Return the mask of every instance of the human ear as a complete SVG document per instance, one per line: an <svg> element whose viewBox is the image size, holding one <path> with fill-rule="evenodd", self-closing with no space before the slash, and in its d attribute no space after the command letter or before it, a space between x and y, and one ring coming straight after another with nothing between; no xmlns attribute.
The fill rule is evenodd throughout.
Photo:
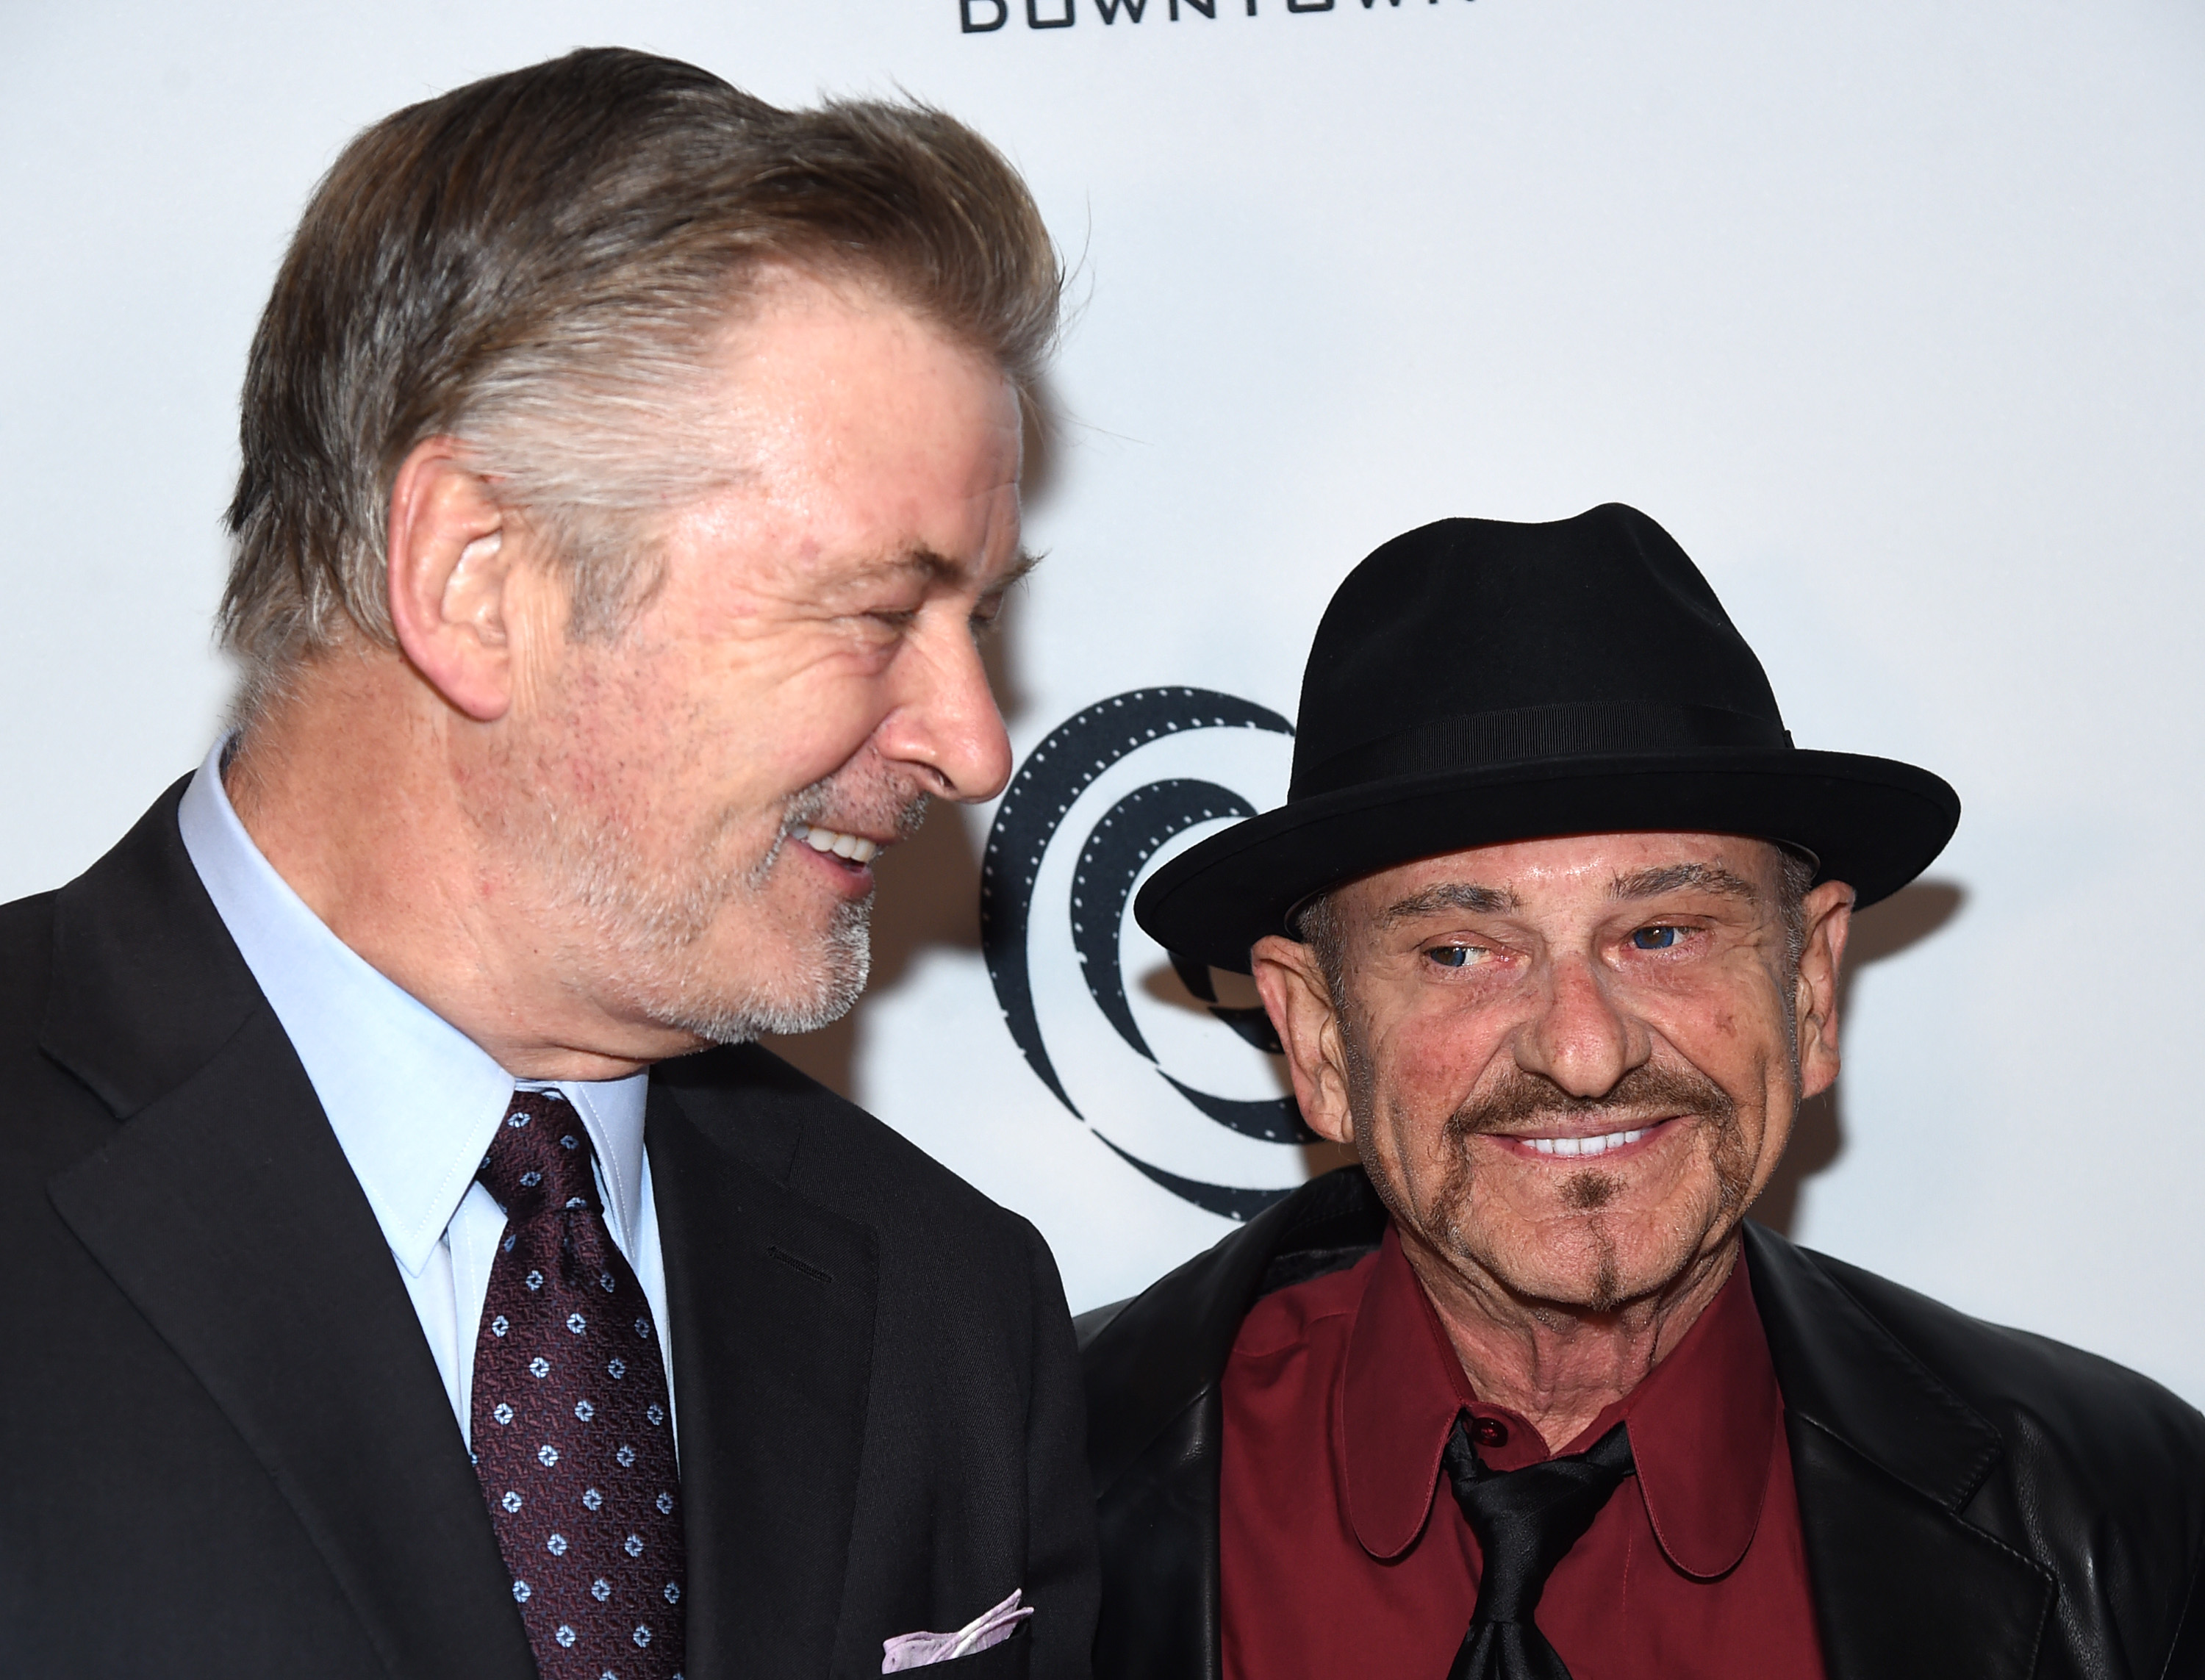
<svg viewBox="0 0 2205 1680"><path fill-rule="evenodd" d="M1303 942L1273 935L1258 941L1251 952L1252 976L1287 1057L1296 1098L1305 1120L1319 1136L1336 1143L1352 1145L1354 1136L1349 1082L1340 1023L1330 989L1313 948Z"/></svg>
<svg viewBox="0 0 2205 1680"><path fill-rule="evenodd" d="M1813 1096L1828 1089L1836 1079L1839 1067L1837 1002L1842 959L1849 934L1855 893L1851 886L1833 881L1816 887L1807 894L1801 907L1805 933L1795 989L1795 1018L1803 1096Z"/></svg>
<svg viewBox="0 0 2205 1680"><path fill-rule="evenodd" d="M517 555L511 519L484 479L464 462L453 439L437 436L410 451L394 479L388 522L387 581L393 632L406 658L447 702L471 720L490 722L505 715L513 697L512 597Z"/></svg>

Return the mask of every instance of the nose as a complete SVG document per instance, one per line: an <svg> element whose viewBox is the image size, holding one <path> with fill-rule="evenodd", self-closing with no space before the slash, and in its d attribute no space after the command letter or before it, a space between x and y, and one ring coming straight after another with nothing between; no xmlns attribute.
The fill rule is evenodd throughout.
<svg viewBox="0 0 2205 1680"><path fill-rule="evenodd" d="M1516 1062L1525 1071L1541 1074L1572 1095L1590 1099L1605 1095L1631 1070L1647 1062L1651 1054L1651 1035L1643 1021L1617 1004L1596 965L1584 954L1568 953L1551 958L1546 965L1542 994L1536 1012L1519 1028L1513 1046Z"/></svg>
<svg viewBox="0 0 2205 1680"><path fill-rule="evenodd" d="M883 726L877 742L884 757L915 768L924 787L939 797L967 803L987 800L1002 791L1011 775L1011 753L1006 730L978 649L968 629L960 621L907 650L906 689Z"/></svg>

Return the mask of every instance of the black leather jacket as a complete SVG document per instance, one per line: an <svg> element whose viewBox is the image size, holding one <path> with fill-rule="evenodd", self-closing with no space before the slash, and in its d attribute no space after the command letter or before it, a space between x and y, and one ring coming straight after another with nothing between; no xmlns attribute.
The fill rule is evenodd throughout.
<svg viewBox="0 0 2205 1680"><path fill-rule="evenodd" d="M1828 1680L2194 1680L2205 1676L2205 1416L2149 1380L2081 1351L1979 1321L1749 1224L1745 1235L1750 1279L1782 1392L1814 1602ZM1103 1612L1096 1657L1097 1680L1219 1680L1219 1380L1242 1319L1264 1293L1356 1261L1383 1235L1385 1214L1359 1168L1317 1178L1132 1300L1080 1321L1103 1558Z"/></svg>

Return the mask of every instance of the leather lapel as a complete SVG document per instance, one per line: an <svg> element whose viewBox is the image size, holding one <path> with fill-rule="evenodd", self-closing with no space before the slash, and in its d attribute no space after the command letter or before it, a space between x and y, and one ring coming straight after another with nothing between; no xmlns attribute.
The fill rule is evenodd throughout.
<svg viewBox="0 0 2205 1680"><path fill-rule="evenodd" d="M645 1134L667 1277L690 1588L686 1671L692 1680L730 1680L737 1675L823 1674L831 1667L855 1507L871 1373L878 1261L873 1230L808 1203L753 1162L789 1156L786 1138L755 1135L771 1122L746 1113L740 1089L685 1077L679 1090L653 1078ZM740 1056L713 1058L739 1070Z"/></svg>
<svg viewBox="0 0 2205 1680"><path fill-rule="evenodd" d="M1096 1484L1102 1558L1102 1617L1095 1653L1097 1675L1155 1680L1215 1680L1222 1672L1218 1501L1222 1408L1219 1385L1234 1340L1250 1309L1265 1290L1351 1262L1382 1238L1386 1214L1360 1168L1345 1168L1314 1179L1127 1303L1085 1343L1081 1356L1089 1404L1089 1457Z"/></svg>
<svg viewBox="0 0 2205 1680"><path fill-rule="evenodd" d="M44 1046L125 1119L111 1143L51 1181L51 1199L74 1232L211 1396L284 1494L394 1675L532 1677L534 1667L452 1410L389 1252L296 1058L205 895L175 833L174 788L114 852L62 893L56 906L56 982Z"/></svg>
<svg viewBox="0 0 2205 1680"><path fill-rule="evenodd" d="M1314 1178L1125 1304L1082 1348L1083 1368L1089 1397L1089 1457L1097 1487L1101 1494L1182 1416L1188 1405L1220 1382L1242 1322L1267 1285L1288 1280L1266 1277L1283 1256L1307 1254L1328 1257L1307 1271L1312 1276L1328 1267L1330 1255L1357 1257L1376 1245L1387 1228L1385 1211L1360 1168L1349 1167Z"/></svg>
<svg viewBox="0 0 2205 1680"><path fill-rule="evenodd" d="M2042 1569L1958 1515L2004 1455L1999 1434L1914 1357L1801 1250L1751 1223L1745 1227L1749 1274L1786 1404L1787 1435L1828 1680L2024 1680L2032 1674L2055 1589Z"/></svg>

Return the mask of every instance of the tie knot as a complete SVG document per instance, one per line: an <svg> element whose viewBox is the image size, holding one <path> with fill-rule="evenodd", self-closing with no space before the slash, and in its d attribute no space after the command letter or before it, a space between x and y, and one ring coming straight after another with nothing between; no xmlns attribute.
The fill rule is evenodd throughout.
<svg viewBox="0 0 2205 1680"><path fill-rule="evenodd" d="M1587 1452L1504 1472L1495 1472L1477 1460L1465 1415L1459 1416L1442 1455L1442 1465L1483 1556L1483 1570L1474 1624L1530 1622L1548 1576L1591 1524L1616 1488L1635 1469L1626 1426L1619 1422Z"/></svg>
<svg viewBox="0 0 2205 1680"><path fill-rule="evenodd" d="M593 1150L586 1131L574 1108L556 1091L516 1091L478 1169L478 1178L506 1210L509 1226L518 1225L542 1213L582 1209L600 1212L592 1166Z"/></svg>

